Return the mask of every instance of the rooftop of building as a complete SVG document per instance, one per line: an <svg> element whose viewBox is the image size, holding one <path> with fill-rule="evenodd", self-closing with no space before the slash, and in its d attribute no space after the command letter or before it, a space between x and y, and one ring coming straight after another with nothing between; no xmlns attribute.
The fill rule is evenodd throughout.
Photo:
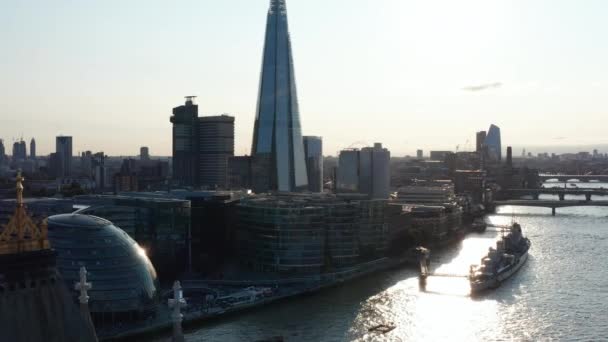
<svg viewBox="0 0 608 342"><path fill-rule="evenodd" d="M120 205L148 206L160 208L167 207L183 207L185 208L190 207L190 201L185 199L169 197L144 196L133 193L133 195L126 193L118 195L82 195L74 197L74 202L78 204L94 202L100 202L109 204Z"/></svg>

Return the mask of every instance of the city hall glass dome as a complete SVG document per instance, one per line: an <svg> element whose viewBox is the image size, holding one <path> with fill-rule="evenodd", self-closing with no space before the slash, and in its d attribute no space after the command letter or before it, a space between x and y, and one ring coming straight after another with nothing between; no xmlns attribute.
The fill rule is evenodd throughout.
<svg viewBox="0 0 608 342"><path fill-rule="evenodd" d="M138 316L154 310L158 303L158 283L155 269L142 248L122 230L106 220L95 216L75 214L66 214L48 217L48 236L51 246L57 253L57 267L68 286L72 290L79 277L79 268L84 265L88 273L88 279L92 284L92 288L89 292L90 298L89 305L92 314L114 314L127 313Z"/></svg>

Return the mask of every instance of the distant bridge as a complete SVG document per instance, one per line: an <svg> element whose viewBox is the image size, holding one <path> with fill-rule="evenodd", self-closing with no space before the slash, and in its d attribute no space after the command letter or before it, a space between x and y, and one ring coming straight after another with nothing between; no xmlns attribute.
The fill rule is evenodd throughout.
<svg viewBox="0 0 608 342"><path fill-rule="evenodd" d="M544 207L552 209L552 215L555 216L557 208L570 207L597 206L595 207L608 207L608 201L597 201L575 200L562 200L558 201L554 200L505 200L503 201L496 201L493 203L497 206L515 206L538 207Z"/></svg>
<svg viewBox="0 0 608 342"><path fill-rule="evenodd" d="M587 201L591 200L593 196L608 196L608 189L598 188L599 189L581 188L577 189L555 188L539 188L537 189L508 189L503 191L510 197L523 196L532 196L534 200L538 200L541 194L551 195L555 195L559 196L559 200L561 201L565 200L565 195L578 195L580 196L584 195Z"/></svg>
<svg viewBox="0 0 608 342"><path fill-rule="evenodd" d="M586 182L593 181L604 182L608 182L608 175L561 175L543 174L539 175L540 180L545 182L551 180L556 180L560 182L571 182L575 181Z"/></svg>

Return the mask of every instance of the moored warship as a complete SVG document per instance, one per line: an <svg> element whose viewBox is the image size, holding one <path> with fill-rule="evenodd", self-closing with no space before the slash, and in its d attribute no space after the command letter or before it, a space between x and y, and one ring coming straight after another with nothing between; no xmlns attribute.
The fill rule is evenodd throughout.
<svg viewBox="0 0 608 342"><path fill-rule="evenodd" d="M526 261L528 257L528 251L531 245L530 240L523 236L522 230L520 224L514 223L508 229L509 232L498 241L495 248L490 247L488 254L481 261L481 265L471 265L469 273L469 279L472 293L480 292L484 290L491 289L499 287L501 283L517 272Z"/></svg>

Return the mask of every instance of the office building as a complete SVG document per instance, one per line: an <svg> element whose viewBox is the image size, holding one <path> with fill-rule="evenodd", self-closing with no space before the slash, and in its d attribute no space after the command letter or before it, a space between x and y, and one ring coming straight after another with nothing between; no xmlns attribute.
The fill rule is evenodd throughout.
<svg viewBox="0 0 608 342"><path fill-rule="evenodd" d="M32 138L30 142L30 158L32 159L36 159L36 142L34 138Z"/></svg>
<svg viewBox="0 0 608 342"><path fill-rule="evenodd" d="M419 149L418 151L417 149L417 153L416 155L417 159L423 159L424 155L424 154L423 150Z"/></svg>
<svg viewBox="0 0 608 342"><path fill-rule="evenodd" d="M313 206L309 203L281 197L280 198L271 197L260 197L242 201L238 206L238 226L240 242L239 249L241 260L248 267L260 272L303 274L318 274L323 271L325 243L323 208L319 206Z"/></svg>
<svg viewBox="0 0 608 342"><path fill-rule="evenodd" d="M292 53L285 2L284 0L272 0L268 11L262 67L257 110L254 127L252 149L254 192L282 191L280 192L303 191L308 190L308 180L303 143Z"/></svg>
<svg viewBox="0 0 608 342"><path fill-rule="evenodd" d="M480 131L476 133L476 152L480 153L481 152L483 151L483 147L485 142L486 136L486 131Z"/></svg>
<svg viewBox="0 0 608 342"><path fill-rule="evenodd" d="M374 199L386 199L389 197L390 185L390 152L385 148L383 148L381 143L377 143L372 147L367 147L360 150L356 149L351 149L340 151L337 173L337 185L336 190L340 193L358 193L365 194Z"/></svg>
<svg viewBox="0 0 608 342"><path fill-rule="evenodd" d="M93 171L93 155L91 151L81 152L81 157L80 161L81 165L81 172L84 176L92 178L94 174Z"/></svg>
<svg viewBox="0 0 608 342"><path fill-rule="evenodd" d="M26 143L22 140L18 140L20 141L16 141L13 145L13 150L12 157L13 163L14 163L27 159L27 150Z"/></svg>
<svg viewBox="0 0 608 342"><path fill-rule="evenodd" d="M252 172L251 157L247 156L236 156L228 158L228 189L251 189L252 185Z"/></svg>
<svg viewBox="0 0 608 342"><path fill-rule="evenodd" d="M111 177L105 164L106 157L103 151L93 154L91 163L93 175L97 189L99 190L103 190L111 186L113 182L108 178L112 178Z"/></svg>
<svg viewBox="0 0 608 342"><path fill-rule="evenodd" d="M306 166L308 178L308 190L312 192L323 192L323 144L322 137L310 136L303 136L304 146L304 151L306 159Z"/></svg>
<svg viewBox="0 0 608 342"><path fill-rule="evenodd" d="M6 158L6 152L3 140L1 138L0 140L0 165L1 165L5 162Z"/></svg>
<svg viewBox="0 0 608 342"><path fill-rule="evenodd" d="M449 151L430 151L430 159L434 161L445 161L446 157L449 154L453 152Z"/></svg>
<svg viewBox="0 0 608 342"><path fill-rule="evenodd" d="M164 281L172 281L179 274L187 269L189 245L188 236L190 229L190 201L168 198L151 198L136 195L122 194L114 196L93 195L77 196L73 199L76 207L84 208L77 213L97 216L110 221L128 234L144 248L159 274L160 279Z"/></svg>
<svg viewBox="0 0 608 342"><path fill-rule="evenodd" d="M187 96L185 105L174 108L170 120L173 125L172 143L173 145L172 161L173 169L173 181L179 185L188 186L195 186L197 183L197 131L198 105L193 104L194 96Z"/></svg>
<svg viewBox="0 0 608 342"><path fill-rule="evenodd" d="M336 191L340 193L359 193L359 149L348 149L340 152L336 174Z"/></svg>
<svg viewBox="0 0 608 342"><path fill-rule="evenodd" d="M198 117L198 106L193 103L194 96L188 96L184 106L174 108L171 120L173 124L173 179L176 184L183 186L213 188L226 188L228 173L228 159L234 155L234 117L226 115L202 117Z"/></svg>
<svg viewBox="0 0 608 342"><path fill-rule="evenodd" d="M387 250L388 226L385 221L385 211L388 204L388 200L368 200L359 195L346 195L282 193L245 198L237 205L237 214L238 250L241 263L254 270L288 276L332 272L355 266L359 263L378 259L384 257Z"/></svg>
<svg viewBox="0 0 608 342"><path fill-rule="evenodd" d="M226 189L227 185L228 169L228 162L229 158L234 156L234 136L235 118L227 115L211 116L198 118L198 184L204 188L211 189Z"/></svg>
<svg viewBox="0 0 608 342"><path fill-rule="evenodd" d="M501 132L499 127L495 125L491 125L486 137L484 144L487 149L488 157L488 162L498 162L502 160Z"/></svg>
<svg viewBox="0 0 608 342"><path fill-rule="evenodd" d="M141 147L140 150L140 160L149 160L150 158L149 152L149 148L147 147Z"/></svg>
<svg viewBox="0 0 608 342"><path fill-rule="evenodd" d="M56 177L61 178L70 176L72 171L72 136L57 136L56 139L56 158L58 158L57 162Z"/></svg>
<svg viewBox="0 0 608 342"><path fill-rule="evenodd" d="M381 143L375 143L373 147L366 147L361 149L360 154L360 191L371 196L371 198L378 199L386 199L389 197L390 185L390 153L387 148L383 148Z"/></svg>

